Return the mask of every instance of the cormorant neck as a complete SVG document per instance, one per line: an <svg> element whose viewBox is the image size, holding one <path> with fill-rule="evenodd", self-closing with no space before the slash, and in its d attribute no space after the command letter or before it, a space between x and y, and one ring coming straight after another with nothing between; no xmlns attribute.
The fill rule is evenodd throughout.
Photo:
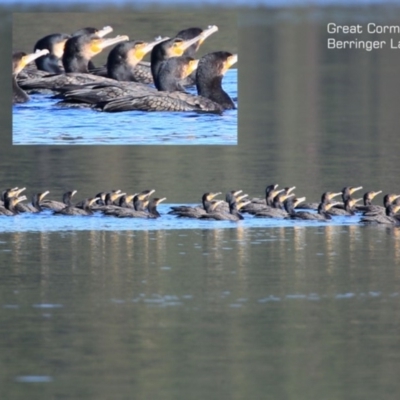
<svg viewBox="0 0 400 400"><path fill-rule="evenodd" d="M13 104L20 103L24 103L28 101L30 99L26 92L18 85L15 74L12 77L13 97Z"/></svg>
<svg viewBox="0 0 400 400"><path fill-rule="evenodd" d="M176 91L184 91L184 89L180 83L181 78L180 75L181 71L176 67L176 63L172 61L170 63L169 59L164 61L160 64L159 71L154 81L155 87L156 85L157 90L162 91L167 91L171 92Z"/></svg>
<svg viewBox="0 0 400 400"><path fill-rule="evenodd" d="M210 201L205 200L204 202L203 200L203 206L206 212L209 213L211 210L211 205L212 205Z"/></svg>
<svg viewBox="0 0 400 400"><path fill-rule="evenodd" d="M63 72L59 65L60 59L56 56L52 54L48 54L48 55L40 57L39 58L35 60L37 68L40 70L45 71L50 73L59 74Z"/></svg>
<svg viewBox="0 0 400 400"><path fill-rule="evenodd" d="M63 57L63 65L66 73L74 72L77 73L89 73L88 66L88 64L89 60L79 55L74 56L76 57Z"/></svg>
<svg viewBox="0 0 400 400"><path fill-rule="evenodd" d="M162 46L158 45L156 45L153 49L151 53L151 69L153 80L155 83L157 79L158 75L163 62L167 59L165 52L163 50Z"/></svg>
<svg viewBox="0 0 400 400"><path fill-rule="evenodd" d="M38 211L42 211L42 210L39 200L39 196L35 195L34 195L32 199L32 206Z"/></svg>
<svg viewBox="0 0 400 400"><path fill-rule="evenodd" d="M151 205L153 206L149 206L148 209L149 214L155 217L160 217L160 215L158 211L157 210L155 205Z"/></svg>
<svg viewBox="0 0 400 400"><path fill-rule="evenodd" d="M134 207L136 211L145 211L144 205L142 201L140 199L136 199L134 202Z"/></svg>
<svg viewBox="0 0 400 400"><path fill-rule="evenodd" d="M207 98L221 105L225 109L235 109L235 106L232 100L226 92L222 88L222 80L223 76L219 75L212 78L208 81L201 80L197 79L196 85L197 89L199 95Z"/></svg>

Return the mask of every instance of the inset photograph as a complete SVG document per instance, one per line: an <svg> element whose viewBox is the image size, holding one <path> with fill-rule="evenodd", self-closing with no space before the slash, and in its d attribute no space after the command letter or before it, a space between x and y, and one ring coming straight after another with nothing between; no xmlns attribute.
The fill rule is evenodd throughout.
<svg viewBox="0 0 400 400"><path fill-rule="evenodd" d="M214 13L168 11L162 13L142 12L128 14L110 13L13 13L13 53L12 57L13 103L13 145L237 145L237 64L237 15L232 11Z"/></svg>

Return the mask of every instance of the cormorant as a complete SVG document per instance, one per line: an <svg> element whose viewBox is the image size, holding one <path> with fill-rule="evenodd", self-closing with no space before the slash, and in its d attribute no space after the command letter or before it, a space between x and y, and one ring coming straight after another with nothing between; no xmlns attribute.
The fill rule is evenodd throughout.
<svg viewBox="0 0 400 400"><path fill-rule="evenodd" d="M319 203L303 203L302 206L303 209L307 209L316 210L319 208L320 203L328 203L335 197L339 195L342 195L342 192L336 192L338 193L330 192L324 192L321 197L321 202ZM336 202L336 204L340 204L340 202Z"/></svg>
<svg viewBox="0 0 400 400"><path fill-rule="evenodd" d="M192 58L188 56L182 56L180 57L173 57L165 61L164 65L161 69L159 73L157 82L159 91L166 91L170 92L179 91L185 92L185 89L182 83L184 79L197 69L199 61Z"/></svg>
<svg viewBox="0 0 400 400"><path fill-rule="evenodd" d="M358 187L351 187L347 186L342 189L342 199L343 203L341 205L340 203L330 210L330 214L332 215L350 215L348 214L352 211L349 209L350 203L348 203L348 200L352 198L352 194L357 191L362 189L362 186ZM341 210L345 212L338 211L336 214L331 213L336 211L334 209L335 209ZM351 207L352 208L355 204L352 204ZM347 204L347 209L346 207Z"/></svg>
<svg viewBox="0 0 400 400"><path fill-rule="evenodd" d="M204 40L210 35L218 30L218 26L211 26L200 33L196 36L183 38L177 37L163 41L155 46L154 47L151 53L151 71L154 83L158 90L157 76L158 78L159 71L163 66L163 62L172 57L182 56L186 49L193 45L198 43L200 40Z"/></svg>
<svg viewBox="0 0 400 400"><path fill-rule="evenodd" d="M333 216L342 216L355 215L356 205L357 202L362 200L362 198L354 199L350 197L347 197L344 203L344 207L339 207L341 208L334 207L329 210L329 214Z"/></svg>
<svg viewBox="0 0 400 400"><path fill-rule="evenodd" d="M93 211L90 207L100 198L94 197L96 198L91 198L84 200L83 204L83 208L79 208L72 206L68 206L59 211L54 211L53 215L80 215L78 216L87 215L92 215Z"/></svg>
<svg viewBox="0 0 400 400"><path fill-rule="evenodd" d="M177 206L171 207L169 214L173 214L179 217L198 218L203 214L211 212L213 208L214 208L223 201L219 201L218 204L212 203L212 199L213 199L222 192L218 192L214 193L212 192L208 192L203 194L202 199L202 207L200 206L193 207L187 206Z"/></svg>
<svg viewBox="0 0 400 400"><path fill-rule="evenodd" d="M105 48L123 41L129 40L128 36L124 35L113 38L107 39L102 38L95 34L83 34L85 35L75 36L67 40L66 42L62 59L63 66L66 73L89 73L88 67L88 63L90 59L101 52Z"/></svg>
<svg viewBox="0 0 400 400"><path fill-rule="evenodd" d="M274 198L272 207L267 207L255 213L255 217L268 218L285 218L288 214L284 206L284 202L291 197L295 197L294 193L287 193L283 191L276 195Z"/></svg>
<svg viewBox="0 0 400 400"><path fill-rule="evenodd" d="M238 202L233 198L229 204L229 213L218 211L213 211L209 213L202 214L199 218L202 219L214 220L218 220L237 221L245 219L239 212L242 207L250 203L250 201L240 201Z"/></svg>
<svg viewBox="0 0 400 400"><path fill-rule="evenodd" d="M17 187L13 187L15 188L9 188L5 190L1 193L1 198L0 205L3 205L4 207L4 202L6 198L9 198L17 196L25 190L27 189L25 187L20 189Z"/></svg>
<svg viewBox="0 0 400 400"><path fill-rule="evenodd" d="M37 89L47 89L55 91L61 90L67 85L81 85L87 83L103 83L108 81L112 83L116 81L111 79L98 76L89 73L88 68L88 63L92 57L101 52L104 48L120 42L129 40L128 36L123 35L108 39L101 38L94 34L74 36L67 40L65 45L64 52L62 59L63 66L66 73L62 74L49 75L36 79L26 79L19 82L20 86L26 90Z"/></svg>
<svg viewBox="0 0 400 400"><path fill-rule="evenodd" d="M332 219L328 212L332 207L341 203L337 202L330 202L332 203L321 202L318 207L317 213L314 213L302 211L297 211L297 212L293 210L289 217L291 219L313 220L318 221L324 221Z"/></svg>
<svg viewBox="0 0 400 400"><path fill-rule="evenodd" d="M121 197L126 195L126 193L119 191L112 191L105 194L104 205L94 205L92 208L93 211L106 211L111 210L118 206L119 202L119 200Z"/></svg>
<svg viewBox="0 0 400 400"><path fill-rule="evenodd" d="M67 34L63 33L54 33L46 36L37 41L34 47L34 51L43 49L47 49L49 53L38 58L34 61L38 70L49 72L47 73L59 74L64 72L61 61L64 51L65 43L71 36Z"/></svg>
<svg viewBox="0 0 400 400"><path fill-rule="evenodd" d="M4 201L4 206L0 206L0 215L12 216L18 214L19 214L19 212L16 208L17 205L22 201L27 200L26 196L21 196L19 197L15 196L11 197L7 196Z"/></svg>
<svg viewBox="0 0 400 400"><path fill-rule="evenodd" d="M369 191L364 194L363 199L363 205L356 206L356 210L362 212L372 211L374 209L375 205L372 204L372 200L379 194L383 192L381 190L376 192L372 191Z"/></svg>
<svg viewBox="0 0 400 400"><path fill-rule="evenodd" d="M167 199L165 198L152 198L148 203L147 208L147 212L143 210L141 211L133 210L129 210L129 212L122 212L117 214L116 216L122 218L157 218L161 216L158 211L157 206L163 201Z"/></svg>
<svg viewBox="0 0 400 400"><path fill-rule="evenodd" d="M41 202L46 195L50 193L49 191L46 191L42 193L37 193L33 195L31 202L31 204L27 204L27 205L20 203L17 204L15 208L19 212L37 213L43 211Z"/></svg>
<svg viewBox="0 0 400 400"><path fill-rule="evenodd" d="M151 51L154 46L163 41L169 39L166 37L162 38L160 37L151 42L146 42L138 40L133 40L121 43L120 43L113 48L108 55L106 65L93 69L89 69L89 72L98 76L107 77L120 81L129 81L145 83L153 83L150 71L150 63L146 68L145 66L146 73L150 75L150 82L141 80L143 67L138 65L147 53Z"/></svg>
<svg viewBox="0 0 400 400"><path fill-rule="evenodd" d="M59 211L66 207L71 207L73 206L72 201L72 197L78 192L75 190L71 191L68 191L64 193L62 198L62 202L57 201L53 200L46 200L42 202L41 201L41 206L46 209L50 209L54 211Z"/></svg>
<svg viewBox="0 0 400 400"><path fill-rule="evenodd" d="M111 82L107 81L102 84L89 84L67 91L59 97L65 100L58 104L81 103L96 105L98 103L106 102L111 99L124 97L129 94L133 94L142 98L150 94L157 96L158 91L143 84L130 82ZM164 91L173 91L184 90L180 85L181 78L184 77L197 67L198 60L194 60L188 57L175 57L168 60L167 65L161 70L160 85L160 89Z"/></svg>
<svg viewBox="0 0 400 400"><path fill-rule="evenodd" d="M251 202L247 206L243 207L242 211L247 213L254 214L264 209L269 209L273 207L273 200L277 195L286 189L282 189L278 190L278 184L271 184L266 187L265 192L265 200L257 198L251 200Z"/></svg>
<svg viewBox="0 0 400 400"><path fill-rule="evenodd" d="M216 26L210 26L204 30L200 28L189 28L181 31L173 38L178 38L187 41L195 38L200 37L198 40L185 49L182 55L185 56L194 57L194 54L207 37L218 30ZM150 84L154 83L151 71L151 63L142 61L140 61L131 71L134 82L138 82L146 84ZM193 73L178 84L184 86L190 86L195 84L195 74ZM107 73L104 68L100 68L93 71L93 73L102 75L107 77ZM162 38L161 41L167 40L170 38Z"/></svg>
<svg viewBox="0 0 400 400"><path fill-rule="evenodd" d="M198 96L180 92L166 92L148 93L148 95L144 95L137 93L97 104L104 111L113 112L139 110L142 111L197 111L221 113L225 110L235 108L233 101L229 96L222 88L221 84L223 76L227 69L237 61L237 56L227 52L214 52L203 56L199 61L196 74L196 83Z"/></svg>
<svg viewBox="0 0 400 400"><path fill-rule="evenodd" d="M378 213L374 215L364 216L360 221L361 223L370 224L377 224L396 225L400 225L400 214L397 213L400 209L400 205L390 204L386 208L384 213Z"/></svg>
<svg viewBox="0 0 400 400"><path fill-rule="evenodd" d="M220 203L217 207L216 205L214 212L222 212L229 213L229 205L231 201L235 201L238 203L242 200L249 196L246 194L241 194L243 190L232 190L228 192L227 191L225 198L225 202Z"/></svg>
<svg viewBox="0 0 400 400"><path fill-rule="evenodd" d="M125 194L120 197L118 205L113 205L107 206L107 208L102 209L103 214L106 215L115 215L125 209L129 209L130 210L134 209L133 199L138 194L136 193L132 195L127 195Z"/></svg>
<svg viewBox="0 0 400 400"><path fill-rule="evenodd" d="M27 54L23 52L18 52L13 54L12 59L12 68L13 72L12 76L13 98L13 104L22 103L29 101L29 97L25 91L21 88L17 82L17 76L27 64L44 55L48 54L48 49L43 49L45 50L41 50L34 52L36 53Z"/></svg>
<svg viewBox="0 0 400 400"><path fill-rule="evenodd" d="M107 215L120 216L127 216L127 217L136 215L137 212L145 212L148 207L149 203L149 197L155 192L154 188L153 190L145 190L139 193L134 195L132 200L133 202L133 208L125 208L117 207L113 209L108 209L105 214ZM142 214L137 214L140 215Z"/></svg>
<svg viewBox="0 0 400 400"><path fill-rule="evenodd" d="M383 199L383 207L378 205L370 205L367 210L363 214L363 216L375 216L376 214L380 214L384 215L385 214L388 207L390 205L394 204L399 197L400 199L400 195L394 194L386 194Z"/></svg>

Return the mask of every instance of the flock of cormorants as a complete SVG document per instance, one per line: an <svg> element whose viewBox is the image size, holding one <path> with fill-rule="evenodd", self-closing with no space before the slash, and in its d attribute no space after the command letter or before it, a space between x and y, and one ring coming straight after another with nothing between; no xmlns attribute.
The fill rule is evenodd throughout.
<svg viewBox="0 0 400 400"><path fill-rule="evenodd" d="M400 195L392 194L386 194L383 199L383 206L372 204L372 200L382 191L367 191L362 198L353 199L352 195L363 187L345 187L339 192L326 192L322 194L321 201L316 203L305 203L306 197L296 197L293 191L296 187L287 187L279 190L277 184L267 186L264 199L255 198L248 201L248 194L242 194L242 190L233 190L227 193L225 201L215 199L222 192L207 192L202 197L202 204L196 207L186 206L171 206L169 213L181 218L190 218L212 220L238 221L244 219L242 213L248 213L257 218L266 218L319 221L328 221L337 216L353 215L357 214L361 215L360 222L368 224L373 223L393 225L400 225ZM139 193L129 195L119 190L113 190L106 192L101 192L90 198L85 199L75 204L72 203L72 197L76 194L76 190L65 192L61 201L49 200L45 199L49 192L38 193L33 195L31 204L23 204L27 199L25 195L19 196L25 189L16 187L7 189L1 193L0 215L13 216L24 212L35 213L51 209L54 215L91 215L98 211L104 215L122 218L157 218L161 216L156 207L167 198L151 197L155 190L145 190ZM342 198L342 202L333 200L340 194ZM363 205L358 204L362 199Z"/></svg>
<svg viewBox="0 0 400 400"><path fill-rule="evenodd" d="M39 40L34 47L35 52L30 54L19 52L13 54L13 103L29 101L29 97L24 90L55 92L64 106L87 106L105 111L147 110L194 111L220 112L235 108L235 104L221 86L223 75L237 60L237 55L222 51L207 54L197 61L192 57L206 37L219 30L215 25L205 29L191 28L180 31L174 38L159 38L149 43L136 40L131 42L127 36L118 36L109 40L103 37L113 31L110 26L102 29L84 28L72 34L51 34ZM278 185L269 185L266 189L265 199L249 199L240 190L227 192L225 201L214 199L222 193L205 193L202 197L202 204L196 207L182 206L171 207L170 214L183 218L238 221L244 218L242 213L248 213L257 218L279 218L326 221L335 216L361 214L361 222L400 225L400 195L385 194L382 206L372 204L372 199L382 192L366 192L363 198L353 199L352 194L363 187L346 187L340 192L324 192L319 203L305 203L305 197L296 197L293 192L294 186L278 190ZM1 193L0 214L10 216L25 212L40 212L46 209L52 210L55 215L88 215L99 212L109 216L135 218L156 218L160 216L156 206L167 198L150 198L155 190L147 190L131 195L115 190L101 193L73 205L72 198L77 191L65 192L62 202L44 199L49 192L38 193L33 196L31 204L24 204L25 196L20 194L26 189L10 188ZM116 44L109 54L106 67L95 68L90 59L105 48ZM197 86L198 97L187 93L184 88L192 84ZM141 61L146 54L151 51L151 63ZM35 67L23 68L35 60ZM332 200L341 194L342 202ZM356 204L363 199L364 205Z"/></svg>
<svg viewBox="0 0 400 400"><path fill-rule="evenodd" d="M196 60L192 57L206 38L219 29L215 26L210 26L206 29L190 28L182 30L173 38L158 38L151 42L135 40L129 41L128 36L120 35L110 39L103 38L114 29L108 26L100 30L93 28L84 28L70 35L61 33L51 34L39 40L34 47L34 53L17 52L13 54L13 104L26 102L30 99L26 92L57 94L53 97L60 99L59 105L77 107L87 107L110 112L136 110L147 111L193 111L221 113L225 110L236 108L235 104L222 87L223 74L237 61L237 55L224 51L211 52ZM109 52L106 67L95 68L91 60L94 56L110 45L117 45ZM186 93L185 87L196 85L198 96ZM151 62L147 63L142 61L147 52L151 52ZM25 68L32 61L36 62Z"/></svg>

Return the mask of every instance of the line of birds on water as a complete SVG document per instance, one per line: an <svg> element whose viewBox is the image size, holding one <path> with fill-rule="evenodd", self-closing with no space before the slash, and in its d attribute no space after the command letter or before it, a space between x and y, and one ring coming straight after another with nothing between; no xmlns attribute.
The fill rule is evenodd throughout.
<svg viewBox="0 0 400 400"><path fill-rule="evenodd" d="M226 71L237 62L237 55L226 51L217 51L206 54L198 60L194 60L194 55L206 38L218 30L218 26L210 26L205 30L195 27L182 30L173 38L160 37L150 42L131 40L125 34L108 39L103 37L113 31L113 27L107 26L102 29L84 28L70 35L59 33L47 35L35 44L33 53L13 52L13 104L28 102L29 97L25 90L35 93L57 93L53 97L61 100L57 105L72 107L90 107L97 110L112 112L136 110L145 111L192 111L221 113L225 110L236 108L235 103L222 87L222 80ZM109 52L106 66L96 68L90 60L108 46L117 45ZM196 85L198 96L185 92L186 87ZM147 63L142 61L147 52L151 52L151 62ZM35 64L25 67L35 60Z"/></svg>
<svg viewBox="0 0 400 400"><path fill-rule="evenodd" d="M383 191L367 191L362 198L352 198L353 193L362 189L362 187L345 187L339 192L324 192L321 197L321 201L314 203L305 203L306 197L296 197L293 191L296 187L287 187L279 190L277 184L267 185L265 192L265 198L254 198L249 200L247 194L243 194L242 190L233 190L226 193L225 201L216 199L222 192L207 192L202 195L202 204L194 207L185 205L177 206L171 206L168 213L180 218L189 218L211 220L240 221L244 219L243 213L251 214L256 218L267 218L318 221L322 222L331 220L334 216L361 215L360 223L374 224L400 225L400 195L392 194L386 194L383 198L383 206L372 204L372 200ZM0 210L0 215L13 216L26 212L33 213L38 213L45 210L52 210L54 215L76 215L80 216L91 215L100 211L103 215L124 218L157 218L161 216L157 209L158 205L167 198L152 197L155 190L147 190L130 195L120 190L113 190L105 192L100 192L94 196L72 204L72 198L77 192L76 190L65 192L61 201L45 199L49 191L33 194L31 205L22 203L28 197L20 194L26 189L15 187L4 190L1 195ZM343 198L341 202L333 200L339 195ZM363 205L357 204L363 199Z"/></svg>

